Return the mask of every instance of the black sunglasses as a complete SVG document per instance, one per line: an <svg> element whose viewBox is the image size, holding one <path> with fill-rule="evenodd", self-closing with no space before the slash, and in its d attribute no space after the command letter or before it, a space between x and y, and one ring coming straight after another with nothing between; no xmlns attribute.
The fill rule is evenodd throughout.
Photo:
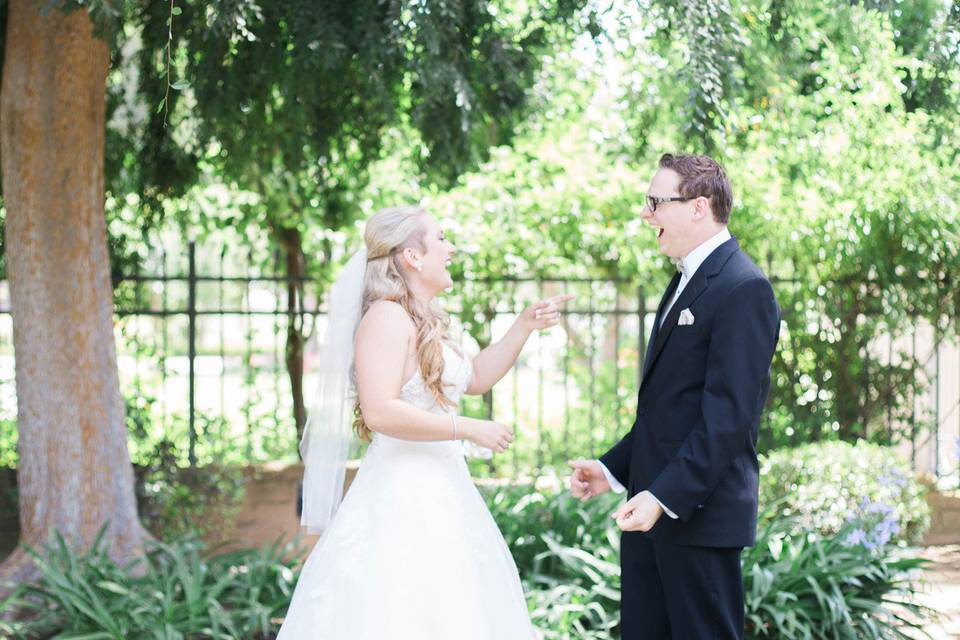
<svg viewBox="0 0 960 640"><path fill-rule="evenodd" d="M683 197L684 196L667 197L660 197L648 195L646 197L646 202L651 212L655 212L658 205L678 201L687 201L696 199L701 196Z"/></svg>

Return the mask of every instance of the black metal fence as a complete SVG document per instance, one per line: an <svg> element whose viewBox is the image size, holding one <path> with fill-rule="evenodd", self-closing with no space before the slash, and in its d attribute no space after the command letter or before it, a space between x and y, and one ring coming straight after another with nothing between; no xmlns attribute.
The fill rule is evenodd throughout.
<svg viewBox="0 0 960 640"><path fill-rule="evenodd" d="M304 392L307 402L315 387L316 337L326 321L321 292L315 283L283 276L280 255L272 254L272 274L253 273L253 249L233 250L228 244L199 256L194 242L188 242L187 251L169 256L161 247L145 264L153 273L114 274L121 379L133 430L132 455L147 455L161 438L185 443L185 462L194 465L215 461L244 463L271 460L295 460L297 446L291 387L284 356L288 322L295 316L312 336L304 353ZM574 293L563 326L533 337L510 374L487 397L467 399L466 411L514 423L519 438L507 457L476 465L497 472L534 470L569 457L597 455L631 424L642 360L660 291L646 291L632 281L580 278L465 281L445 301L452 314L465 316L468 327L483 341L500 336L524 305L547 295ZM907 446L915 466L940 477L956 472L960 446L960 351L953 345L932 341L918 329L913 335L913 354L928 354L924 371L931 381L929 397L916 400L912 438ZM12 341L8 304L0 297L0 417L8 426L15 418ZM289 283L296 282L302 293L289 305L286 296ZM930 429L919 429L916 415L931 414ZM479 349L478 343L466 335L467 351Z"/></svg>

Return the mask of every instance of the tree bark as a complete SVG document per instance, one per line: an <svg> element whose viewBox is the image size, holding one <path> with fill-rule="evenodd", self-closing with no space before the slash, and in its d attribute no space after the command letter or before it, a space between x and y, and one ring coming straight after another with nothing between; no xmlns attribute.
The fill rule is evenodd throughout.
<svg viewBox="0 0 960 640"><path fill-rule="evenodd" d="M287 338L285 354L286 366L290 380L297 437L297 443L301 439L306 422L306 412L303 388L303 359L306 339L303 330L303 278L305 274L305 259L303 251L301 234L296 227L280 227L275 230L279 237L279 242L284 252L287 280Z"/></svg>
<svg viewBox="0 0 960 640"><path fill-rule="evenodd" d="M114 559L122 563L141 553L147 534L138 520L132 467L128 453L124 409L119 387L113 317L113 301L104 210L105 85L109 62L107 43L95 37L86 10L40 12L37 0L10 0L0 103L0 148L4 197L7 212L5 236L16 361L19 449L20 541L38 547L55 528L78 553L87 550L102 526L109 522L104 538ZM0 567L0 581L20 582L37 577L37 569L21 545Z"/></svg>

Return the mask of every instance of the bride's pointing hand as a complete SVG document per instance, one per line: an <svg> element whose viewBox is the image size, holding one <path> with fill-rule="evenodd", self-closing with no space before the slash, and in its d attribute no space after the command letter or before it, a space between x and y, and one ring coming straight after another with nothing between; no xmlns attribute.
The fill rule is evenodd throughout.
<svg viewBox="0 0 960 640"><path fill-rule="evenodd" d="M535 303L526 308L520 315L520 318L525 324L530 331L547 329L559 323L562 309L568 301L572 300L575 296L571 294L565 294L546 298Z"/></svg>

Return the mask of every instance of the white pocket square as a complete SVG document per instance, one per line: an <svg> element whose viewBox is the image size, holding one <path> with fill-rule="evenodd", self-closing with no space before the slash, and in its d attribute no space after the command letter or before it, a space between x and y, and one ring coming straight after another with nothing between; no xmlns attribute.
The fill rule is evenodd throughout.
<svg viewBox="0 0 960 640"><path fill-rule="evenodd" d="M689 308L684 308L680 313L678 321L678 326L693 325L695 321L694 315L690 312Z"/></svg>

